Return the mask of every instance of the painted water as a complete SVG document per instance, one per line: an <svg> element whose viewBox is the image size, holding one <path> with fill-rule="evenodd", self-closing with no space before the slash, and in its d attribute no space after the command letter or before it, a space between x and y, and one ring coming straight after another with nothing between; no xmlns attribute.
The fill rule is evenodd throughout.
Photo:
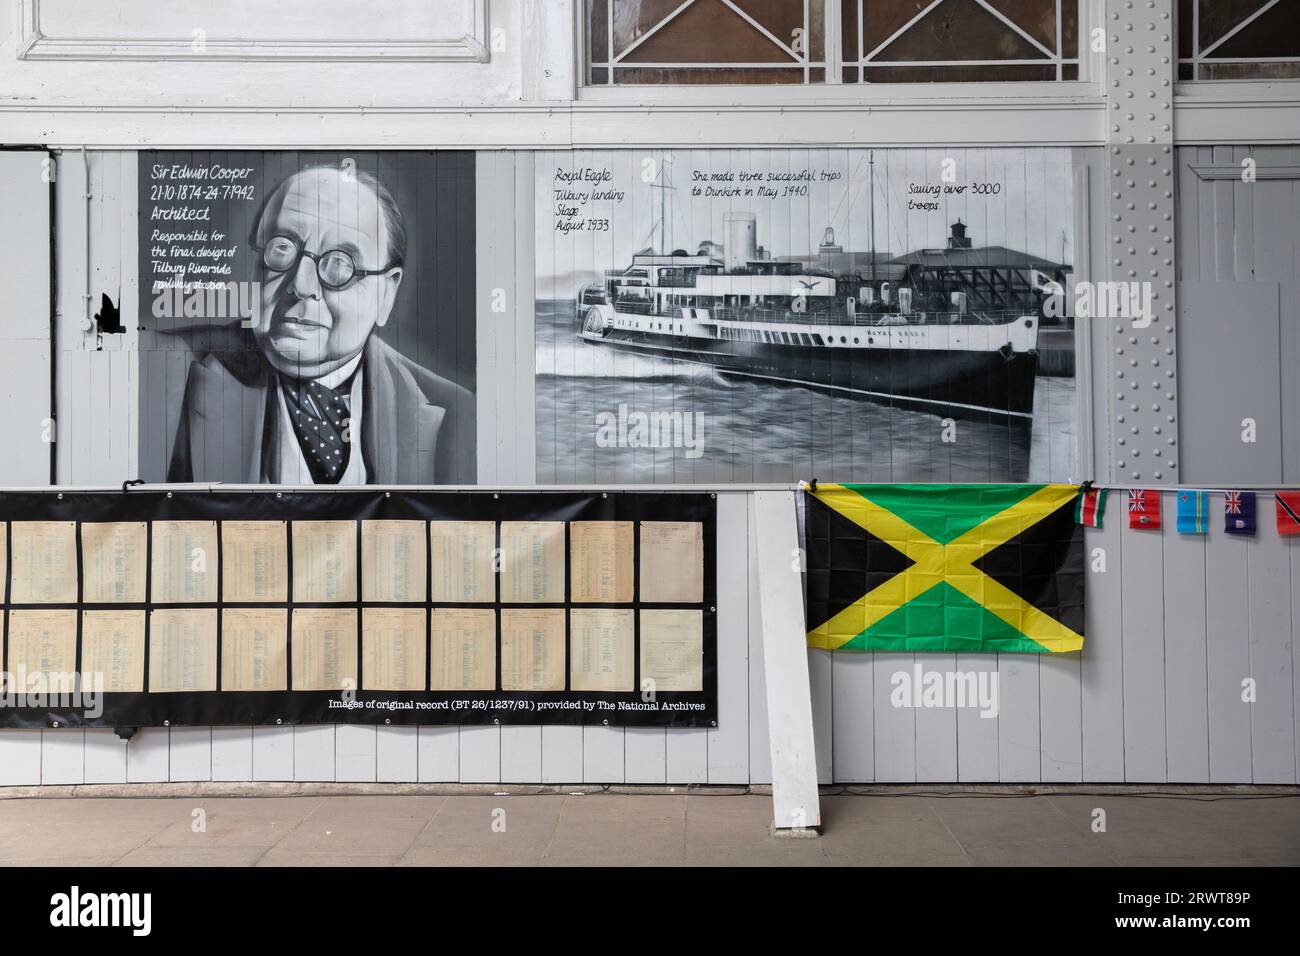
<svg viewBox="0 0 1300 956"><path fill-rule="evenodd" d="M643 355L579 339L574 300L541 300L536 303L536 382L537 480L542 483L664 483L791 482L801 479L844 482L972 482L1077 480L1075 379L1038 377L1032 427L966 419L946 424L942 415L896 407L882 401L718 373L711 368L669 358ZM657 427L638 428L641 420L653 421Z"/></svg>

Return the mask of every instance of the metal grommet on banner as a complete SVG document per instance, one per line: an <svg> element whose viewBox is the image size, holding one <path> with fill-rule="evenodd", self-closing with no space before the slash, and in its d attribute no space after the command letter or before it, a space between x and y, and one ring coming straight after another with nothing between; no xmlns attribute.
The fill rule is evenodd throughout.
<svg viewBox="0 0 1300 956"><path fill-rule="evenodd" d="M609 721L606 717L602 722L604 726L608 726L609 725Z"/></svg>
<svg viewBox="0 0 1300 956"><path fill-rule="evenodd" d="M283 722L281 718L276 718L276 724L279 725Z"/></svg>
<svg viewBox="0 0 1300 956"><path fill-rule="evenodd" d="M166 493L166 497L169 499L173 498L173 493L169 491L169 492Z"/></svg>
<svg viewBox="0 0 1300 956"><path fill-rule="evenodd" d="M391 724L391 718L386 718L385 720L385 724Z"/></svg>
<svg viewBox="0 0 1300 956"><path fill-rule="evenodd" d="M59 728L60 724L57 720L52 722L52 727L55 728Z"/></svg>
<svg viewBox="0 0 1300 956"><path fill-rule="evenodd" d="M169 727L170 725L170 721L168 720L164 720L163 722L163 726L165 727Z"/></svg>
<svg viewBox="0 0 1300 956"><path fill-rule="evenodd" d="M59 492L57 495L58 500L63 500L64 496L62 492Z"/></svg>
<svg viewBox="0 0 1300 956"><path fill-rule="evenodd" d="M499 493L493 493L493 496L494 500L499 499Z"/></svg>
<svg viewBox="0 0 1300 956"><path fill-rule="evenodd" d="M493 721L494 725L499 725L500 721L499 717L494 717Z"/></svg>
<svg viewBox="0 0 1300 956"><path fill-rule="evenodd" d="M385 494L385 498L391 498L391 492L386 491Z"/></svg>
<svg viewBox="0 0 1300 956"><path fill-rule="evenodd" d="M602 497L603 499L607 499L608 498L608 494L606 493L602 493Z"/></svg>

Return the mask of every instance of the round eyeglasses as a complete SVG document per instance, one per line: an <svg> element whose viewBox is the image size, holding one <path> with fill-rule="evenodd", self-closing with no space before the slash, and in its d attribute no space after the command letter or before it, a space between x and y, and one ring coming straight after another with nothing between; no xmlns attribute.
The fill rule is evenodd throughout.
<svg viewBox="0 0 1300 956"><path fill-rule="evenodd" d="M395 266L374 270L359 269L350 253L341 249L331 249L318 254L309 253L298 241L286 236L278 235L270 238L265 246L259 248L264 266L270 271L281 273L296 269L302 257L310 258L315 262L317 275L322 286L331 290L338 290L350 284L359 277L384 274Z"/></svg>

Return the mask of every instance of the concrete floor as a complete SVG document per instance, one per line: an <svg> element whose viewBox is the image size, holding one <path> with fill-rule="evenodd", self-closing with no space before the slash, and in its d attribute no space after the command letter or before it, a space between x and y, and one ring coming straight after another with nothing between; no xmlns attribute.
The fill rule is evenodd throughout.
<svg viewBox="0 0 1300 956"><path fill-rule="evenodd" d="M824 795L824 831L818 839L771 838L767 833L772 803L767 795L596 793L577 795L379 795L252 797L185 796L160 798L42 797L0 800L0 864L167 866L172 865L561 865L572 864L843 865L1300 865L1300 795L1191 797L1076 794L1027 795ZM1106 833L1091 832L1095 807L1106 812ZM206 832L194 832L195 810L205 813Z"/></svg>

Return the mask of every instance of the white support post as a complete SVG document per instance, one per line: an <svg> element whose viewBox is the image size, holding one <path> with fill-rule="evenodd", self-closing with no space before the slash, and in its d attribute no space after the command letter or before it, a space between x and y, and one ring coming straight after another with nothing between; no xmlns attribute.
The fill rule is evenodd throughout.
<svg viewBox="0 0 1300 956"><path fill-rule="evenodd" d="M789 491L755 491L754 496L762 634L769 729L774 813L773 832L814 834L821 821L801 579L795 559L798 547L794 493Z"/></svg>

